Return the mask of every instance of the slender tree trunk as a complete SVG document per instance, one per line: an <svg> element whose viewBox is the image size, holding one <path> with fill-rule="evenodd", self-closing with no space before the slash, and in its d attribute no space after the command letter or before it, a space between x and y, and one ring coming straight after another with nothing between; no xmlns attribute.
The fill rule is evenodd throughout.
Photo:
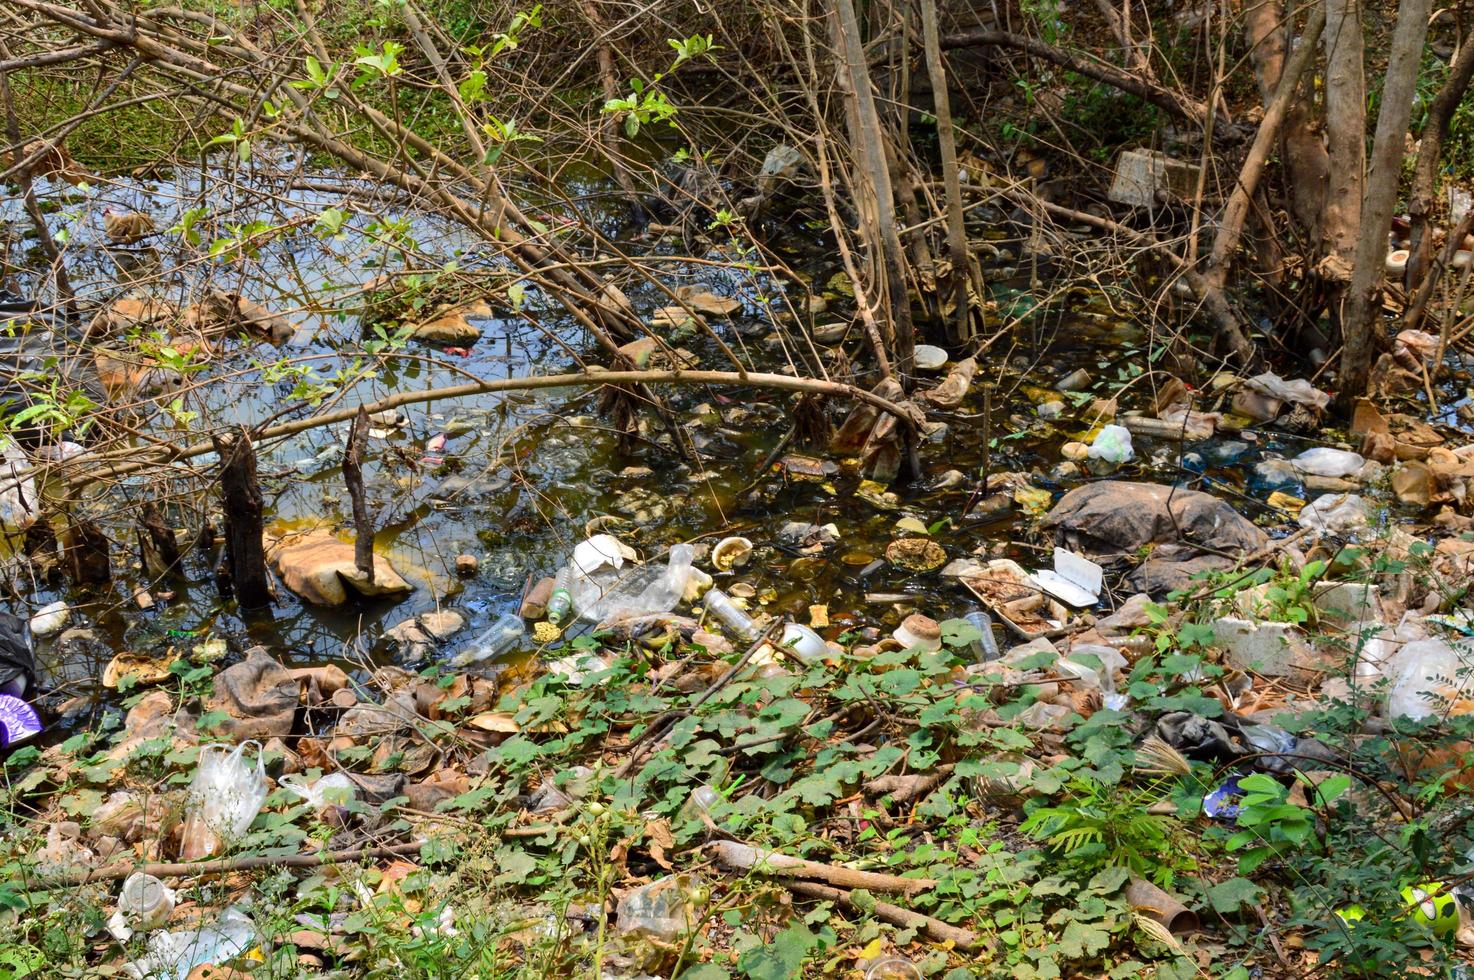
<svg viewBox="0 0 1474 980"><path fill-rule="evenodd" d="M599 140L616 182L629 203L632 221L637 230L643 230L649 220L632 178L619 153L618 116L606 113L599 126ZM606 101L617 98L620 94L613 56L613 49L606 36L607 28L594 0L581 0L581 6L589 23L600 39L596 52L602 90Z"/></svg>
<svg viewBox="0 0 1474 980"><path fill-rule="evenodd" d="M1223 288L1242 234L1252 199L1271 152L1278 140L1280 128L1298 86L1299 78L1314 60L1316 43L1325 24L1324 10L1318 9L1312 16L1299 46L1290 57L1267 106L1254 140L1246 156L1224 211L1204 275L1210 285L1219 291Z"/></svg>
<svg viewBox="0 0 1474 980"><path fill-rule="evenodd" d="M369 424L367 411L361 405L350 427L348 445L341 465L350 497L355 530L355 566L370 584L374 581L374 557L373 546L375 530L367 507L362 466Z"/></svg>
<svg viewBox="0 0 1474 980"><path fill-rule="evenodd" d="M971 276L971 264L966 242L964 206L961 191L947 77L940 48L936 0L920 0L925 56L932 89L946 201L947 239L950 269L945 281L938 283L938 297L950 294L953 304L949 340L955 347L967 343L973 335L968 287Z"/></svg>
<svg viewBox="0 0 1474 980"><path fill-rule="evenodd" d="M1431 0L1403 0L1398 9L1364 197L1353 274L1342 313L1343 343L1339 382L1339 403L1348 410L1356 397L1366 392L1380 319L1380 287L1384 274L1386 239L1396 198L1407 129L1426 35Z"/></svg>
<svg viewBox="0 0 1474 980"><path fill-rule="evenodd" d="M887 298L895 352L894 367L905 385L913 372L914 336L906 285L906 262L895 219L895 197L885 157L884 139L874 98L858 22L851 0L830 0L830 18L837 56L843 63L840 67L848 93L851 140L857 154L856 167L860 179L854 182L857 191L864 199L858 203L866 219L867 247L877 258L877 296Z"/></svg>
<svg viewBox="0 0 1474 980"><path fill-rule="evenodd" d="M1344 289L1351 278L1359 231L1366 160L1366 92L1363 65L1364 52L1360 0L1325 0L1326 14L1325 44L1327 63L1325 86L1327 149L1330 167L1324 215L1325 260L1319 265L1322 277Z"/></svg>
<svg viewBox="0 0 1474 980"><path fill-rule="evenodd" d="M64 550L69 577L77 585L104 585L111 580L110 553L110 540L94 521L81 519L70 524L65 533Z"/></svg>
<svg viewBox="0 0 1474 980"><path fill-rule="evenodd" d="M161 577L176 573L179 569L180 555L177 539L173 529L169 527L157 503L151 500L143 505L140 516L139 539L145 570L151 575Z"/></svg>
<svg viewBox="0 0 1474 980"><path fill-rule="evenodd" d="M1329 166L1326 149L1314 126L1313 101L1305 97L1306 83L1302 78L1300 93L1287 110L1282 127L1282 155L1287 175L1289 206L1298 227L1311 243L1319 243ZM1282 0L1251 0L1244 8L1245 27L1262 101L1266 106L1271 101L1284 68L1293 17L1287 14Z"/></svg>
<svg viewBox="0 0 1474 980"><path fill-rule="evenodd" d="M1444 141L1453 115L1468 89L1474 74L1474 39L1466 37L1451 65L1447 78L1430 106L1420 142L1409 201L1409 213L1411 222L1410 253L1406 269L1406 285L1410 292L1417 288L1427 269L1431 246L1428 233L1428 218L1437 190L1436 181Z"/></svg>
<svg viewBox="0 0 1474 980"><path fill-rule="evenodd" d="M240 609L257 609L269 606L272 601L264 551L264 501L258 484L255 453L248 430L243 427L238 434L213 435L212 442L222 464L221 475L222 502L225 520L225 566Z"/></svg>

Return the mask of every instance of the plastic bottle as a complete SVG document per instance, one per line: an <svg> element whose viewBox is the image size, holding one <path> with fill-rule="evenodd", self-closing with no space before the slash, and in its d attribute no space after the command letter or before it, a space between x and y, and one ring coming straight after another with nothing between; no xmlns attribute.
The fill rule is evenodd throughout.
<svg viewBox="0 0 1474 980"><path fill-rule="evenodd" d="M552 591L546 607L547 620L555 624L560 623L571 611L573 604L571 587L573 583L573 569L569 566L565 565L556 572Z"/></svg>
<svg viewBox="0 0 1474 980"><path fill-rule="evenodd" d="M728 596L720 589L713 587L704 596L704 605L707 612L714 616L727 628L744 640L752 640L756 633L753 619L744 611L736 606Z"/></svg>
<svg viewBox="0 0 1474 980"><path fill-rule="evenodd" d="M711 809L721 798L720 792L710 785L704 784L692 790L685 804L681 808L680 815L684 818L690 820L699 819L702 814L707 814Z"/></svg>
<svg viewBox="0 0 1474 980"><path fill-rule="evenodd" d="M175 893L166 887L160 879L148 874L137 872L125 879L120 891L116 911L107 924L108 929L119 942L126 942L136 931L143 932L158 928L167 921L175 906Z"/></svg>
<svg viewBox="0 0 1474 980"><path fill-rule="evenodd" d="M888 956L871 961L867 967L864 976L865 980L921 980L922 975L919 969L910 960L897 956Z"/></svg>
<svg viewBox="0 0 1474 980"><path fill-rule="evenodd" d="M524 641L526 633L525 625L519 615L508 612L502 614L465 650L456 656L452 662L454 666L460 667L495 659L518 648Z"/></svg>
<svg viewBox="0 0 1474 980"><path fill-rule="evenodd" d="M694 550L690 544L678 544L671 547L666 568L661 575L635 598L630 607L631 611L640 613L667 612L674 609L684 595L694 557Z"/></svg>
<svg viewBox="0 0 1474 980"><path fill-rule="evenodd" d="M963 614L962 619L979 631L980 637L971 642L970 647L978 663L990 662L997 659L1002 655L993 632L991 616L980 610L973 610Z"/></svg>

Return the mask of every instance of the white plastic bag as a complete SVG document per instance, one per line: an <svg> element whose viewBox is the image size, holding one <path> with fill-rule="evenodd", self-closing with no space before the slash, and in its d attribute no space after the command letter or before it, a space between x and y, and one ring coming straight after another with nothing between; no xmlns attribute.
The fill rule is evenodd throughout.
<svg viewBox="0 0 1474 980"><path fill-rule="evenodd" d="M1332 478L1343 478L1356 474L1367 462L1361 455L1353 452L1326 447L1316 447L1302 453L1290 461L1296 470L1302 473Z"/></svg>
<svg viewBox="0 0 1474 980"><path fill-rule="evenodd" d="M28 529L36 520L39 508L34 480L29 476L19 476L32 465L23 451L9 437L0 437L0 458L3 462L4 475L0 479L0 525L20 530Z"/></svg>
<svg viewBox="0 0 1474 980"><path fill-rule="evenodd" d="M303 774L294 773L280 777L279 785L304 801L314 810L329 805L345 806L356 798L357 787L349 776L343 773L333 773L311 781Z"/></svg>
<svg viewBox="0 0 1474 980"><path fill-rule="evenodd" d="M1134 454L1130 432L1122 426L1107 424L1098 432L1088 451L1088 457L1119 465L1130 461Z"/></svg>
<svg viewBox="0 0 1474 980"><path fill-rule="evenodd" d="M1474 650L1468 642L1460 642L1457 649L1439 638L1409 642L1383 666L1383 674L1393 679L1385 709L1387 718L1406 717L1414 720L1474 713Z"/></svg>
<svg viewBox="0 0 1474 980"><path fill-rule="evenodd" d="M243 835L260 810L268 792L266 775L259 742L248 740L233 749L227 745L209 745L200 750L198 766L189 790L186 817L182 835L181 858L186 861L193 861L216 853L226 841ZM245 748L254 745L258 754L253 765L244 759Z"/></svg>
<svg viewBox="0 0 1474 980"><path fill-rule="evenodd" d="M1369 521L1366 503L1359 494L1326 494L1303 507L1297 517L1297 521L1301 527L1339 534L1344 534L1367 525Z"/></svg>

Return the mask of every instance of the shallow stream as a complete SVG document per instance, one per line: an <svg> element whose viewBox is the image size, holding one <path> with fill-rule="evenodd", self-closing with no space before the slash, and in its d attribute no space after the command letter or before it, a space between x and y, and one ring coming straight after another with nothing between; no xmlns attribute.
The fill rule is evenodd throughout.
<svg viewBox="0 0 1474 980"><path fill-rule="evenodd" d="M1090 436L1092 399L1110 398L1148 366L1149 332L1121 299L1074 290L1036 295L1011 263L1019 245L997 230L988 275L995 324L1016 323L1014 345L998 344L964 405L949 414L946 437L922 448L928 478L877 499L849 466L814 479L781 465L762 475L755 469L788 430L790 398L774 392L680 388L668 392L706 461L698 468L649 440L622 454L591 393L563 391L500 395L408 407L406 427L371 442L366 471L380 551L416 588L402 601L360 601L332 610L307 606L285 591L274 610L244 618L218 599L213 574L217 554L191 553L183 578L167 586L143 581L134 556L114 553L115 583L102 594L28 587L6 607L25 614L59 597L76 605L72 626L92 626L97 643L39 644L46 679L74 701L71 721L83 721L108 700L98 682L107 657L124 648L154 656L187 649L211 633L229 641L233 655L258 642L290 666L335 661L351 667L394 659L382 630L408 617L441 607L459 609L469 621L440 654L451 657L540 577L554 572L594 520L653 558L675 542L742 533L757 544L754 560L730 577L750 584L766 609L808 623L810 605L827 604L830 638L853 626L892 624L913 608L943 619L972 605L955 581L899 569L881 559L905 516L927 525L951 559L983 551L1038 568L1048 555L1014 532L1014 521L970 517L986 447L990 472L1029 471L1033 485L1056 495L1089 475L1058 471L1061 443ZM284 349L235 350L209 368L216 379L184 400L202 423L258 422L292 405L293 378L270 379L278 358L309 358L323 376L333 374L362 337L355 317L338 311L339 299L412 251L421 265L495 266L477 240L340 174L310 172L301 159L280 153L231 176L182 169L166 179L115 180L87 190L41 185L53 233L64 240L69 272L84 306L131 289L184 303L207 278L292 319L298 332ZM328 397L334 408L369 402L392 392L571 368L568 346L586 347L576 323L528 292L524 317L507 310L479 321L484 336L462 356L411 343L376 377L362 379ZM745 270L736 248L689 236L705 254L657 265L667 286L693 284L744 303L731 318L708 317L721 336L759 369L816 368L792 330L775 334L769 311L785 283ZM1137 458L1121 475L1191 485L1225 495L1251 518L1284 519L1261 503L1274 488L1250 479L1251 464L1266 454L1296 455L1310 443L1262 427L1254 435L1183 445L1137 440ZM263 446L259 466L275 530L326 523L347 534L350 512L339 465L346 426L319 429ZM830 308L817 321L849 320L853 300L831 287L839 262L822 234L800 225L771 242L775 254L825 294ZM610 235L619 229L603 179L589 172L565 175L563 202L545 202L538 211L554 227L572 209ZM102 231L104 209L148 211L162 231L198 208L199 247L183 247L178 229L131 248L109 247ZM131 507L167 486L203 485L150 472L112 488L105 526L115 541L132 541ZM840 543L824 555L805 555L779 544L776 531L788 521L837 525ZM286 227L247 261L211 259L209 241L268 227ZM690 244L671 237L619 243L627 252L677 256ZM708 367L724 367L716 344L700 334L678 340ZM313 229L313 217L332 206L353 212L337 236ZM669 302L660 289L626 289L643 315ZM1090 384L1069 395L1052 392L1053 383L1079 367L1090 373ZM18 200L0 206L14 236L27 225ZM146 585L162 600L150 611L138 610L130 597ZM1146 385L1130 385L1121 409L1150 403ZM1065 414L1046 421L1037 410L1046 398L1065 401ZM476 575L457 578L455 557L476 555ZM170 520L193 529L201 515L177 506ZM948 469L964 477L944 491L926 489ZM194 441L184 431L160 430L173 441ZM442 451L425 449L436 435L448 436Z"/></svg>

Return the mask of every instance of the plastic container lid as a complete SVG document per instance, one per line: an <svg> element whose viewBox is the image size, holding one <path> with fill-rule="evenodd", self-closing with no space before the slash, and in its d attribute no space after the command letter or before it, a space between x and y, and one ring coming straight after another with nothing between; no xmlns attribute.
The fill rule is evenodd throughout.
<svg viewBox="0 0 1474 980"><path fill-rule="evenodd" d="M790 650L803 660L819 660L828 655L828 646L821 636L807 626L791 622L785 625L779 645Z"/></svg>
<svg viewBox="0 0 1474 980"><path fill-rule="evenodd" d="M0 747L18 744L39 735L44 727L37 711L26 702L12 695L0 695Z"/></svg>

